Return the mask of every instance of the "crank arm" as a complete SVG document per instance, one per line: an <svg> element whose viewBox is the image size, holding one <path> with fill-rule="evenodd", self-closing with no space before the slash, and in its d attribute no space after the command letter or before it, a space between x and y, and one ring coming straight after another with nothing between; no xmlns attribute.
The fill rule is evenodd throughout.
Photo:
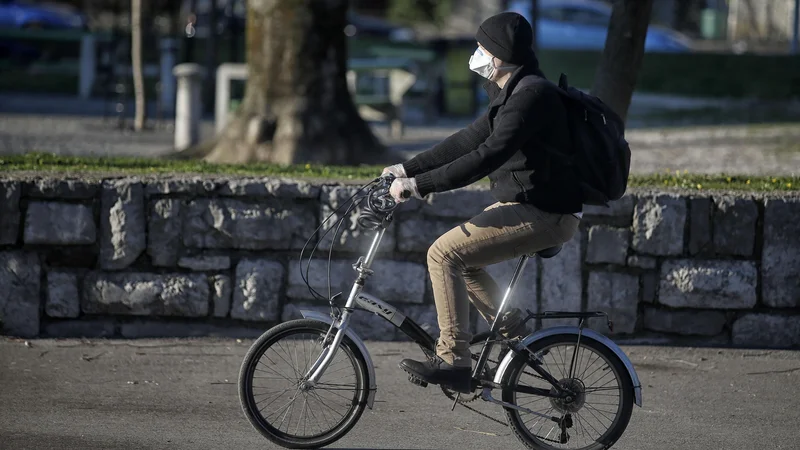
<svg viewBox="0 0 800 450"><path fill-rule="evenodd" d="M560 418L536 412L531 410L527 408L522 407L496 399L491 395L491 389L485 387L482 392L481 397L484 401L487 401L504 407L513 409L535 415L552 421L558 423L560 422Z"/></svg>

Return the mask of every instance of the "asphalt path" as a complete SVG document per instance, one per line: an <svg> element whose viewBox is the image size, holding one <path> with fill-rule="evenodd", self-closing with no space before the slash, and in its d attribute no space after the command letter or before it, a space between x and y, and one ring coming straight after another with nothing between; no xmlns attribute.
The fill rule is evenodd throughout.
<svg viewBox="0 0 800 450"><path fill-rule="evenodd" d="M240 409L236 383L239 367L251 340L207 338L195 339L125 340L0 340L0 449L105 449L277 449L252 428ZM644 386L642 408L635 407L628 430L613 448L633 450L662 449L706 450L713 449L800 449L800 352L769 350L632 346L622 346L629 355ZM417 346L404 342L368 342L376 367L378 389L374 410L367 410L353 430L330 448L421 449L523 449L508 427L460 407L451 413L449 401L434 385L424 389L409 383L396 364L402 358L422 355ZM471 404L485 414L504 422L501 408L478 401Z"/></svg>

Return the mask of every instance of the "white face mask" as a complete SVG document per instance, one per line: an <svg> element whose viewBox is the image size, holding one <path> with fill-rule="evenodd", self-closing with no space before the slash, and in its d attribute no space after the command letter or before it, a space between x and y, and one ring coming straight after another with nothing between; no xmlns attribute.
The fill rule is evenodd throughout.
<svg viewBox="0 0 800 450"><path fill-rule="evenodd" d="M470 58L469 65L470 70L487 79L491 80L497 68L494 65L492 57L483 52L479 46Z"/></svg>

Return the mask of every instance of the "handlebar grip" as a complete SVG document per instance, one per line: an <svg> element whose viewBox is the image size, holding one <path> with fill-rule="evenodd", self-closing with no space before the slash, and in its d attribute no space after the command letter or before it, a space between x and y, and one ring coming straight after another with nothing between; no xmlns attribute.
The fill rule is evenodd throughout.
<svg viewBox="0 0 800 450"><path fill-rule="evenodd" d="M411 194L410 190L404 190L401 194L402 198L407 199L411 197Z"/></svg>

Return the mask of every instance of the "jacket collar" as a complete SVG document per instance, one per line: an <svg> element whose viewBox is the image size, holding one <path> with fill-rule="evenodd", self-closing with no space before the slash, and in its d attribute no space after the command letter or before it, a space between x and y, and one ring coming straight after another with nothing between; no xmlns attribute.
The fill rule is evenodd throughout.
<svg viewBox="0 0 800 450"><path fill-rule="evenodd" d="M486 81L483 86L489 96L490 102L489 107L498 106L504 104L519 81L519 80L528 75L535 75L544 78L544 74L537 68L535 69L531 69L523 65L517 68L512 74L502 90L498 85L491 81Z"/></svg>

